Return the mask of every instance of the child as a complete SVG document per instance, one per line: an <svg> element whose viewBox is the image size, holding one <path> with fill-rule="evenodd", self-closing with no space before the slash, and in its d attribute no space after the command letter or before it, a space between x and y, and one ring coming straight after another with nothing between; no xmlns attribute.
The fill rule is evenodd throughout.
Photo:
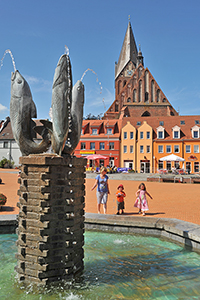
<svg viewBox="0 0 200 300"><path fill-rule="evenodd" d="M118 209L117 215L119 215L120 214L120 210L121 210L121 214L123 214L124 212L124 198L126 195L124 191L123 192L124 188L122 184L120 184L117 189L118 189L117 194L116 192L117 200L117 211Z"/></svg>
<svg viewBox="0 0 200 300"><path fill-rule="evenodd" d="M137 197L135 202L134 207L138 207L139 209L139 214L143 214L144 217L145 215L145 211L149 210L147 201L146 196L147 195L152 199L153 199L151 195L146 191L146 187L144 183L141 183L139 186L139 188L137 192L136 193L136 197Z"/></svg>

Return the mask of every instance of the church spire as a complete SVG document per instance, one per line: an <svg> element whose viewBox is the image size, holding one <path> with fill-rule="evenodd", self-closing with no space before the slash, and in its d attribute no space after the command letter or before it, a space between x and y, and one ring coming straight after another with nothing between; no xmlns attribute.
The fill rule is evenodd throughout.
<svg viewBox="0 0 200 300"><path fill-rule="evenodd" d="M137 66L138 68L139 64L142 64L144 67L143 57L141 49L141 45L139 43L139 51L137 57Z"/></svg>
<svg viewBox="0 0 200 300"><path fill-rule="evenodd" d="M136 67L137 63L138 52L135 40L132 29L130 21L130 18L129 21L127 29L123 43L121 51L118 62L115 67L115 79L116 79L122 70L127 64L131 60Z"/></svg>

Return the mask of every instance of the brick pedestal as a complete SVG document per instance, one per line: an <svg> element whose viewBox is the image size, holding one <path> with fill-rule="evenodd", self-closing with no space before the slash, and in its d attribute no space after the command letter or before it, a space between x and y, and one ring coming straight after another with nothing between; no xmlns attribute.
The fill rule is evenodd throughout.
<svg viewBox="0 0 200 300"><path fill-rule="evenodd" d="M83 260L84 254L83 250L84 240L84 201L85 189L84 185L85 177L84 165L86 165L86 160L81 158L71 157L62 157L52 154L42 154L38 155L31 155L20 158L21 169L20 188L17 193L20 196L18 205L20 209L19 215L18 238L18 250L17 257L18 261L16 269L19 281L23 281L28 284L30 283L39 283L44 285L51 282L56 282L62 280L68 280L74 277L84 269Z"/></svg>

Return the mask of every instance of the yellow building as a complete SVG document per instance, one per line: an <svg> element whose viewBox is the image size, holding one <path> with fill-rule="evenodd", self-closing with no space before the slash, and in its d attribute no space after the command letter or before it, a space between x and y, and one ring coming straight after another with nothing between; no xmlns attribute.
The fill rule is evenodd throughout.
<svg viewBox="0 0 200 300"><path fill-rule="evenodd" d="M136 128L132 125L131 125L129 121L128 121L126 125L122 128L121 135L121 145L120 149L121 154L120 159L120 165L121 167L130 168L134 170L136 170Z"/></svg>
<svg viewBox="0 0 200 300"><path fill-rule="evenodd" d="M153 171L153 130L151 126L150 126L145 120L139 128L138 127L137 144L137 171L141 173L152 173Z"/></svg>

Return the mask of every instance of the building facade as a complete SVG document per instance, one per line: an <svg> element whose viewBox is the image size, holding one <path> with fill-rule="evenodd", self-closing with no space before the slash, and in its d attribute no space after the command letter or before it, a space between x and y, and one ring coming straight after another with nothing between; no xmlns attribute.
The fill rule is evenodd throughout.
<svg viewBox="0 0 200 300"><path fill-rule="evenodd" d="M170 171L173 167L179 167L194 173L199 173L200 155L200 116L180 116L171 104L148 68L144 67L144 59L140 47L138 51L130 21L128 25L118 61L115 65L115 99L101 120L84 120L82 126L82 131L80 141L74 153L78 157L85 156L89 154L100 154L106 156L108 160L99 160L98 164L120 167L130 168L138 172L155 173L161 170L166 170ZM10 131L11 129L9 121L8 124L0 129L0 156L4 155L18 161L14 157L20 153ZM185 159L184 163L180 162L163 161L160 159L170 154L174 154ZM92 166L92 160L88 163Z"/></svg>

